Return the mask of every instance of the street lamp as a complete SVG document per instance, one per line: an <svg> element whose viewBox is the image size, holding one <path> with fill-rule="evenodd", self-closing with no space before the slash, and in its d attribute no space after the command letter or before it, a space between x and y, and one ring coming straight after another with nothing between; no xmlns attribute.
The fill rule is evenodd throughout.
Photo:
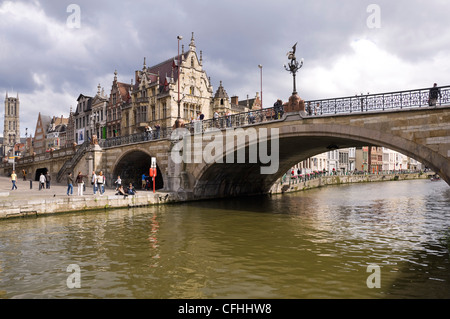
<svg viewBox="0 0 450 319"><path fill-rule="evenodd" d="M300 62L300 64L296 59L295 52L297 43L292 47L292 51L287 52L288 59L290 60L288 67L284 64L285 69L291 73L292 73L293 77L293 95L297 94L296 89L296 83L295 76L296 78L296 73L303 65L304 59L302 58Z"/></svg>
<svg viewBox="0 0 450 319"><path fill-rule="evenodd" d="M183 38L181 35L177 36L178 42L178 63L177 67L178 79L178 102L177 100L178 108L178 115L175 125L176 128L180 127L181 122L180 107L181 102L180 99L180 62L181 64L180 57L180 52L179 54L180 48L180 42Z"/></svg>
<svg viewBox="0 0 450 319"><path fill-rule="evenodd" d="M261 110L263 107L263 99L262 84L262 71L263 67L260 63L258 66L260 68L261 86Z"/></svg>

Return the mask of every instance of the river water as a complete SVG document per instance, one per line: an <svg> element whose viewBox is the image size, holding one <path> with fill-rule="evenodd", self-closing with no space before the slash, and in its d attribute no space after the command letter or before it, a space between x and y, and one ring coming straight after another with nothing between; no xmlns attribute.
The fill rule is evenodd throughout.
<svg viewBox="0 0 450 319"><path fill-rule="evenodd" d="M450 298L450 269L449 256L450 234L450 188L446 182L410 181L373 183L336 186L290 194L197 202L163 206L93 212L74 213L29 219L0 220L0 298L218 298L270 298L275 299L328 298Z"/></svg>

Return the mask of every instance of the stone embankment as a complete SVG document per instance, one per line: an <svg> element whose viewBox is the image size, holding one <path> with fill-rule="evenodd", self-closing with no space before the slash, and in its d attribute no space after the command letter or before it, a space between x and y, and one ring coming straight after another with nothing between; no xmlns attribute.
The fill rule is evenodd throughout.
<svg viewBox="0 0 450 319"><path fill-rule="evenodd" d="M77 186L74 186L74 192L72 196L67 196L67 186L59 184L51 185L50 189L39 190L37 182L18 180L17 185L18 189L11 190L12 183L9 178L0 177L0 219L19 217L36 217L42 215L48 215L60 213L79 212L108 209L137 207L182 202L186 201L185 194L181 193L138 191L137 195L127 197L116 195L115 189L106 189L104 196L94 195L90 184L82 196L77 195ZM429 178L430 173L423 174L411 173L409 174L387 175L360 175L326 176L305 181L296 180L292 179L290 183L276 183L271 190L272 194L305 190L332 185L367 182L377 182L393 180L406 180L424 178Z"/></svg>
<svg viewBox="0 0 450 319"><path fill-rule="evenodd" d="M105 193L101 197L98 193L94 196L92 188L88 186L82 197L77 194L77 186L75 185L73 191L73 195L67 196L67 186L59 184L51 185L49 189L45 189L39 190L38 182L25 181L21 180L17 181L17 189L12 190L12 183L9 178L4 177L0 177L0 219L19 217L35 217L35 216L78 211L102 210L110 208L121 208L145 206L163 204L180 201L180 199L177 193L170 193L146 191L138 191L137 195L131 196L116 195L115 189L106 189Z"/></svg>
<svg viewBox="0 0 450 319"><path fill-rule="evenodd" d="M282 184L281 179L272 187L271 192L273 194L279 194L287 192L293 192L306 190L333 185L341 185L353 183L381 182L388 181L410 180L417 179L428 179L435 174L432 172L425 173L413 173L391 174L380 174L358 175L336 175L324 176L306 180L302 180L293 178L289 181L288 177Z"/></svg>

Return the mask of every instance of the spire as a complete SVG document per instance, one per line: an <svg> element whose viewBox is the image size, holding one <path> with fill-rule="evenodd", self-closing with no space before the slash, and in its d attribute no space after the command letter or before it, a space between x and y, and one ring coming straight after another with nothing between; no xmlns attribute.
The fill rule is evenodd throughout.
<svg viewBox="0 0 450 319"><path fill-rule="evenodd" d="M147 68L146 63L146 57L144 57L143 68L144 72Z"/></svg>
<svg viewBox="0 0 450 319"><path fill-rule="evenodd" d="M97 92L97 96L98 94L100 97L101 91L101 86L99 83L97 87L98 88Z"/></svg>
<svg viewBox="0 0 450 319"><path fill-rule="evenodd" d="M117 81L117 74L118 74L116 69L114 73L115 77L114 75L114 81Z"/></svg>
<svg viewBox="0 0 450 319"><path fill-rule="evenodd" d="M196 50L195 47L194 32L192 32L192 34L191 41L189 45L190 51L194 51Z"/></svg>

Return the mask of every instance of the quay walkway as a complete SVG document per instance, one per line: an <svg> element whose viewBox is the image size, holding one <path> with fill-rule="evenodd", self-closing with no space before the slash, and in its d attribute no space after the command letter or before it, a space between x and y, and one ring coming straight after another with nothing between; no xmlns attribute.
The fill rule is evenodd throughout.
<svg viewBox="0 0 450 319"><path fill-rule="evenodd" d="M162 204L179 201L179 195L176 193L153 191L137 190L137 194L132 196L115 195L116 191L111 188L105 187L105 193L101 197L98 192L95 196L91 185L86 185L86 190L82 196L77 196L77 186L74 184L73 195L67 196L67 185L60 183L51 183L50 189L45 189L39 190L39 185L37 181L32 181L32 187L30 190L30 180L24 181L20 179L16 182L17 190L11 190L12 184L9 177L1 177L0 178L0 219L19 217L31 217L50 214L92 210L100 210L110 208L122 208L144 206Z"/></svg>

